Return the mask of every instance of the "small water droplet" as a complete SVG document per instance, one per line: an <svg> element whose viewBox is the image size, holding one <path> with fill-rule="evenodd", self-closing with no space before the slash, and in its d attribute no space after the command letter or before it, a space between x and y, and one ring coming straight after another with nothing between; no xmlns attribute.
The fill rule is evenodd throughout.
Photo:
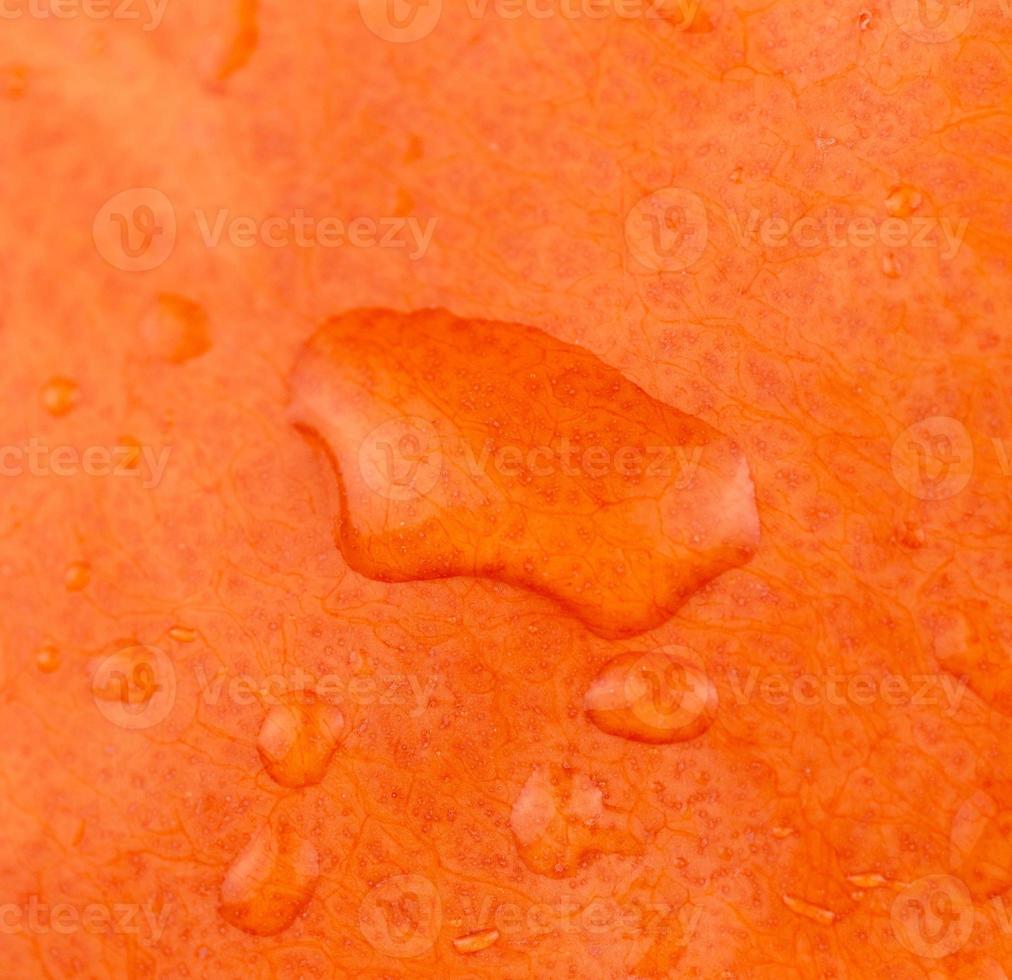
<svg viewBox="0 0 1012 980"><path fill-rule="evenodd" d="M791 895L785 894L782 898L785 906L795 913L823 925L831 925L837 917L834 912Z"/></svg>
<svg viewBox="0 0 1012 980"><path fill-rule="evenodd" d="M284 821L262 828L235 858L225 874L220 891L220 912L225 921L249 934L263 936L275 935L288 928L309 903L320 875L319 858L315 846Z"/></svg>
<svg viewBox="0 0 1012 980"><path fill-rule="evenodd" d="M889 216L900 217L908 217L919 207L923 199L920 191L909 185L901 184L891 188L885 200L885 207Z"/></svg>
<svg viewBox="0 0 1012 980"><path fill-rule="evenodd" d="M129 435L124 435L119 438L118 445L120 449L121 465L128 469L134 470L138 468L142 454L142 445L140 441L134 437Z"/></svg>
<svg viewBox="0 0 1012 980"><path fill-rule="evenodd" d="M343 715L338 708L321 700L310 692L303 692L289 703L272 706L265 717L257 739L257 749L266 771L280 785L295 788L317 784L321 781L337 745L344 722Z"/></svg>
<svg viewBox="0 0 1012 980"><path fill-rule="evenodd" d="M59 668L61 661L60 652L53 643L45 643L38 651L36 655L36 665L39 671L43 673L53 673Z"/></svg>
<svg viewBox="0 0 1012 980"><path fill-rule="evenodd" d="M736 167L730 175L730 181L737 183L741 183L743 178L743 169L740 167Z"/></svg>
<svg viewBox="0 0 1012 980"><path fill-rule="evenodd" d="M197 631L189 627L181 626L172 626L168 633L169 637L177 642L186 643L194 642L197 636Z"/></svg>
<svg viewBox="0 0 1012 980"><path fill-rule="evenodd" d="M926 533L923 527L915 522L908 521L904 521L900 526L897 533L897 539L902 546L915 550L924 546L927 539Z"/></svg>
<svg viewBox="0 0 1012 980"><path fill-rule="evenodd" d="M718 698L716 689L706 673L683 658L659 650L648 652L627 652L609 661L598 674L585 696L585 709L592 722L604 732L635 741L656 744L667 744L685 741L699 736L710 727L717 714Z"/></svg>
<svg viewBox="0 0 1012 980"><path fill-rule="evenodd" d="M895 256L891 253L887 253L883 256L882 263L882 270L885 276L891 279L898 279L901 275L901 271L899 263Z"/></svg>
<svg viewBox="0 0 1012 980"><path fill-rule="evenodd" d="M871 889L881 887L889 882L882 874L873 873L849 875L846 880L862 889Z"/></svg>
<svg viewBox="0 0 1012 980"><path fill-rule="evenodd" d="M80 591L86 588L90 582L91 574L91 566L86 562L78 561L70 564L66 568L64 581L67 591L72 592Z"/></svg>
<svg viewBox="0 0 1012 980"><path fill-rule="evenodd" d="M7 97L14 99L20 99L24 95L27 88L28 70L24 65L11 65L4 68L2 72Z"/></svg>
<svg viewBox="0 0 1012 980"><path fill-rule="evenodd" d="M237 0L237 21L236 30L228 50L216 71L217 81L224 81L246 66L258 46L259 40L258 12L260 0Z"/></svg>
<svg viewBox="0 0 1012 980"><path fill-rule="evenodd" d="M486 929L453 939L453 946L460 954L474 954L489 948L497 942L500 937L498 929Z"/></svg>
<svg viewBox="0 0 1012 980"><path fill-rule="evenodd" d="M74 381L62 376L58 376L49 380L42 388L41 397L43 406L48 413L55 417L62 417L69 413L77 404L78 387Z"/></svg>
<svg viewBox="0 0 1012 980"><path fill-rule="evenodd" d="M207 313L201 305L181 295L170 293L163 293L158 296L153 308L147 314L142 325L142 331L150 351L157 357L174 364L181 364L205 354L211 347Z"/></svg>
<svg viewBox="0 0 1012 980"><path fill-rule="evenodd" d="M871 27L872 21L872 13L864 11L859 15L858 24L860 31L866 31Z"/></svg>

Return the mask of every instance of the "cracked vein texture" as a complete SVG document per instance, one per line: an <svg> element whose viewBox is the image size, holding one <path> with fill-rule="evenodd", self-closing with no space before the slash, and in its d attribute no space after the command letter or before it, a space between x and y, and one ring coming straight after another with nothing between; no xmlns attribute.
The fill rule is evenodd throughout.
<svg viewBox="0 0 1012 980"><path fill-rule="evenodd" d="M411 314L370 308L333 317L313 335L293 370L291 418L323 441L340 479L342 510L338 540L347 563L370 578L395 582L463 576L489 577L546 595L601 635L633 635L663 623L694 593L719 574L748 560L758 543L759 525L747 463L734 445L712 427L656 400L585 350L520 324L460 319L438 309Z"/></svg>

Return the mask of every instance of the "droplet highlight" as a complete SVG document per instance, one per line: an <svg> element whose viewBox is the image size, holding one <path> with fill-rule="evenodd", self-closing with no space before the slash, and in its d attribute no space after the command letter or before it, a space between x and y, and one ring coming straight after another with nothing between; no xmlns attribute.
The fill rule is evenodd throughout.
<svg viewBox="0 0 1012 980"><path fill-rule="evenodd" d="M319 857L315 846L284 821L263 827L232 862L225 875L220 888L220 914L228 923L249 934L261 936L276 935L289 927L309 903L320 875Z"/></svg>
<svg viewBox="0 0 1012 980"><path fill-rule="evenodd" d="M59 376L51 379L44 385L41 394L42 405L49 414L55 417L62 417L68 414L76 406L78 398L78 385L69 378Z"/></svg>
<svg viewBox="0 0 1012 980"><path fill-rule="evenodd" d="M922 194L914 187L904 184L900 184L891 188L885 200L886 211L890 216L903 218L908 217L919 208L923 200Z"/></svg>
<svg viewBox="0 0 1012 980"><path fill-rule="evenodd" d="M53 673L59 669L61 662L61 657L58 649L53 643L47 643L42 645L36 654L35 660L37 669L41 672L46 674Z"/></svg>
<svg viewBox="0 0 1012 980"><path fill-rule="evenodd" d="M652 651L647 653L630 652L622 654L608 662L587 691L584 702L587 715L598 728L611 735L649 744L671 744L696 738L711 726L716 716L719 702L716 688L705 672L691 663L663 651Z"/></svg>
<svg viewBox="0 0 1012 980"><path fill-rule="evenodd" d="M887 253L882 258L882 269L883 273L887 278L894 279L900 278L902 273L901 267L898 259L891 253Z"/></svg>
<svg viewBox="0 0 1012 980"><path fill-rule="evenodd" d="M65 589L69 592L78 592L84 590L90 582L91 576L91 567L87 562L77 561L68 565L65 571L64 578Z"/></svg>

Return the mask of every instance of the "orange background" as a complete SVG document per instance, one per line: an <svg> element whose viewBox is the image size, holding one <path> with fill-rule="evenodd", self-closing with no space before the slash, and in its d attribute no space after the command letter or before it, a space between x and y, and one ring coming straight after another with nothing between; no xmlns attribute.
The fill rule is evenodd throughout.
<svg viewBox="0 0 1012 980"><path fill-rule="evenodd" d="M34 473L3 477L0 492L0 690L0 905L168 909L157 940L138 911L139 930L36 927L0 929L3 972L16 977L655 976L1001 978L1012 957L1010 934L1009 626L1010 364L1009 46L1012 24L1000 0L974 0L964 28L946 41L914 29L915 3L703 2L689 29L675 9L662 18L476 17L454 1L428 36L406 44L370 32L357 5L170 1L161 24L20 16L0 31L0 336L3 445L170 447L163 479ZM754 560L720 578L653 633L621 642L597 638L543 599L483 579L382 585L351 572L332 542L337 492L327 464L287 423L287 375L302 345L323 317L355 306L446 307L461 316L523 322L588 349L654 396L734 437L752 466L763 537ZM706 735L674 747L627 743L586 724L580 700L600 667L619 652L677 646L696 652L720 694L721 712ZM289 676L298 668L364 683L346 702L344 740L321 784L294 791L270 780L256 754L263 699L219 693L214 678ZM510 808L535 767L595 785L636 853L604 853L561 881L534 873L519 859L509 826ZM273 936L253 936L222 918L220 887L229 865L258 831L281 824L315 844L320 878L296 922ZM206 245L195 210L261 219L276 215L435 219L431 246L415 260L406 248ZM131 730L96 709L95 662L134 643L164 651L177 683L171 712L158 726ZM706 211L706 248L686 269L657 269L629 217L644 197L671 186L696 195ZM147 272L118 267L114 226L95 227L107 201L132 188L156 188L170 203L178 224L171 254ZM933 219L935 245L772 241L741 231L750 220L814 218L817 237L831 209L853 219ZM947 435L956 475L940 492L920 480L908 444ZM452 940L498 926L490 948L463 953ZM937 234L943 218L966 233L952 255ZM906 681L908 695L883 696L886 679ZM871 697L846 685L872 677Z"/></svg>

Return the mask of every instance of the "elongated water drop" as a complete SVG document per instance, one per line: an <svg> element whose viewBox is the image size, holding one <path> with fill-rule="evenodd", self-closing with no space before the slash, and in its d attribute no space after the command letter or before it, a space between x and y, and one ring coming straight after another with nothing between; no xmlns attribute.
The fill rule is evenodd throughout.
<svg viewBox="0 0 1012 980"><path fill-rule="evenodd" d="M320 874L319 859L315 846L284 821L263 827L236 857L225 874L220 891L220 911L223 918L232 925L250 934L264 936L274 935L288 928L308 904Z"/></svg>

